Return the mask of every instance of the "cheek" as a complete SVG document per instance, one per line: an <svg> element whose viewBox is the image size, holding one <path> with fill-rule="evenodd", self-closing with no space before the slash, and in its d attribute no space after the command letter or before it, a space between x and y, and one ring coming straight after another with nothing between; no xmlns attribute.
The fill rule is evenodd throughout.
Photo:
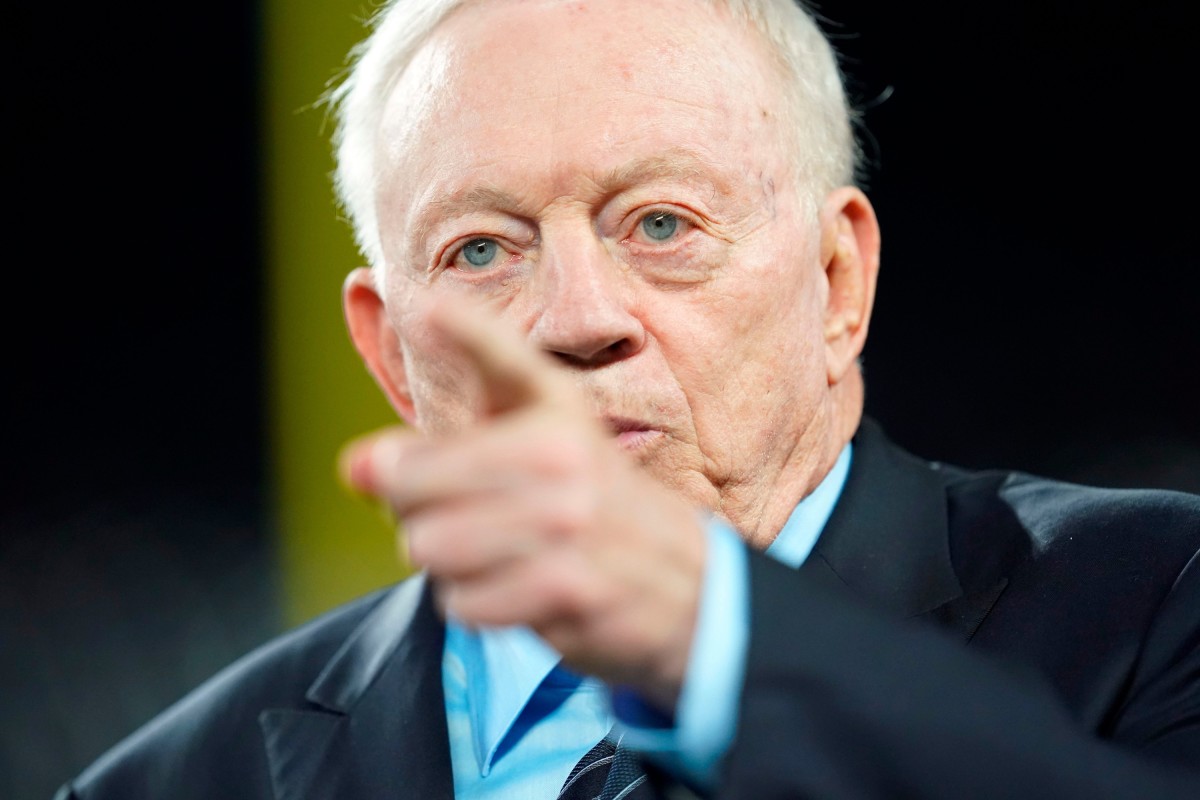
<svg viewBox="0 0 1200 800"><path fill-rule="evenodd" d="M386 288L390 323L397 334L410 396L414 407L415 427L427 434L447 434L461 431L480 417L482 389L476 371L471 369L460 350L429 329L421 312L442 290L422 283L400 269L392 268L388 272Z"/></svg>
<svg viewBox="0 0 1200 800"><path fill-rule="evenodd" d="M705 344L715 360L724 362L735 370L769 371L774 368L794 369L819 354L823 327L823 320L813 280L805 280L800 266L767 264L757 268L741 268L737 275L714 286L710 294L696 302L693 314L697 322L692 335Z"/></svg>
<svg viewBox="0 0 1200 800"><path fill-rule="evenodd" d="M416 416L416 427L425 433L443 435L463 430L479 418L482 392L477 372L470 368L459 350L426 331L412 330L401 327L401 345Z"/></svg>
<svg viewBox="0 0 1200 800"><path fill-rule="evenodd" d="M825 387L825 367L822 343L822 318L809 290L771 292L759 300L757 311L741 338L739 383L745 405L759 410L764 421L771 416L770 409L806 406Z"/></svg>
<svg viewBox="0 0 1200 800"><path fill-rule="evenodd" d="M744 264L728 280L711 282L703 291L687 297L677 296L671 308L659 311L660 337L667 359L688 396L699 435L725 436L735 427L739 437L758 438L754 431L772 429L780 424L780 418L809 406L824 386L823 322L813 280L805 281L798 265Z"/></svg>

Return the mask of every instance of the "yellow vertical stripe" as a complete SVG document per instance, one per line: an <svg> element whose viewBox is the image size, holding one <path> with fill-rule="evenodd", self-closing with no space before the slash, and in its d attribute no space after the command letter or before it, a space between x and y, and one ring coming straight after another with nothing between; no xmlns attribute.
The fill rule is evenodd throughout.
<svg viewBox="0 0 1200 800"><path fill-rule="evenodd" d="M402 577L390 528L381 513L345 493L336 479L336 452L348 438L397 419L350 345L341 313L340 290L343 277L360 262L350 230L336 211L329 174L333 166L329 137L332 128L323 109L315 106L328 81L334 78L352 44L363 36L364 5L326 0L267 0L264 6L263 90L267 276L265 291L268 315L266 350L270 362L269 405L271 500L282 569L283 603L289 624L300 622L343 601Z"/></svg>

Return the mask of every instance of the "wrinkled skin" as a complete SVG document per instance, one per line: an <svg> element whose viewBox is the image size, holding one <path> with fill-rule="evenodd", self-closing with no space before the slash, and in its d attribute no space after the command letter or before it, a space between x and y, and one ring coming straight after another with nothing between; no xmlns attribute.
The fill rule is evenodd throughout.
<svg viewBox="0 0 1200 800"><path fill-rule="evenodd" d="M471 623L530 623L576 667L633 686L668 706L679 689L694 625L706 553L698 508L726 517L755 546L769 545L795 504L819 482L858 423L862 387L855 362L865 338L878 262L878 230L867 198L849 186L812 199L797 186L786 142L779 78L758 39L729 20L722 9L688 1L575 3L518 0L468 7L443 23L401 76L389 99L380 138L381 177L377 201L386 265L350 274L345 291L346 316L355 344L401 416L415 429L382 431L350 447L346 460L352 484L388 501L403 521L410 558L437 578L446 609Z"/></svg>

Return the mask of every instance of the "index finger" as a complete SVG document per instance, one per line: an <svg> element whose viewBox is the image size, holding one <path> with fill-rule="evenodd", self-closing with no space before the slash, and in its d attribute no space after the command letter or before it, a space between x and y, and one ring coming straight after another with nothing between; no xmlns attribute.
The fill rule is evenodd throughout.
<svg viewBox="0 0 1200 800"><path fill-rule="evenodd" d="M437 330L462 351L481 378L485 411L490 415L502 414L540 403L566 403L572 388L550 358L532 347L514 331L482 306L438 302L430 305L425 314L427 324Z"/></svg>

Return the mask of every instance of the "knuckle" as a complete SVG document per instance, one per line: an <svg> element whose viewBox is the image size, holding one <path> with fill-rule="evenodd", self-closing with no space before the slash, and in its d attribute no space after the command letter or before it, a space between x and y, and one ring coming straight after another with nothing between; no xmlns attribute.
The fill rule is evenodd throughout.
<svg viewBox="0 0 1200 800"><path fill-rule="evenodd" d="M540 581L542 598L550 618L564 619L576 619L587 614L588 609L587 594L585 588L586 580L572 560L548 559Z"/></svg>
<svg viewBox="0 0 1200 800"><path fill-rule="evenodd" d="M464 561L465 554L463 538L460 534L463 525L451 515L435 513L427 513L409 518L405 525L405 534L408 541L409 557L414 563L437 570L450 569Z"/></svg>
<svg viewBox="0 0 1200 800"><path fill-rule="evenodd" d="M575 539L594 526L596 506L590 493L578 491L560 493L552 505L546 509L546 523L551 539Z"/></svg>
<svg viewBox="0 0 1200 800"><path fill-rule="evenodd" d="M546 583L543 587L543 612L540 616L542 620L555 619L575 619L579 614L579 602L572 589L552 581Z"/></svg>
<svg viewBox="0 0 1200 800"><path fill-rule="evenodd" d="M427 520L411 518L404 522L402 526L403 537L407 544L408 555L415 563L422 564L426 563L430 557L430 543L434 538L431 534Z"/></svg>
<svg viewBox="0 0 1200 800"><path fill-rule="evenodd" d="M531 452L535 470L544 477L557 480L570 480L589 475L592 470L590 448L577 437L570 435L566 430L541 436Z"/></svg>

